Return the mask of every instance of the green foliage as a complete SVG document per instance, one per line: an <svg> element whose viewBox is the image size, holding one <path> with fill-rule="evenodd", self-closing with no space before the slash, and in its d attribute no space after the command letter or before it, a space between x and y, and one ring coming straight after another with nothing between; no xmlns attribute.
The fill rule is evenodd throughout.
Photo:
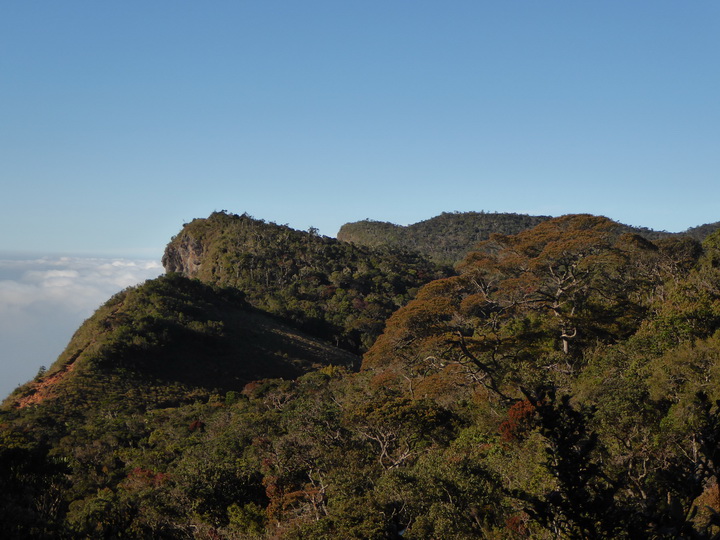
<svg viewBox="0 0 720 540"><path fill-rule="evenodd" d="M458 266L459 274L428 282L437 268L407 254L361 248L222 212L188 225L168 249L169 261L204 281L171 274L115 295L80 328L56 363L7 399L0 413L0 534L4 538L253 538L262 539L493 538L716 538L720 530L720 261L717 232L702 243L676 236L652 241L606 219L583 215L547 220L516 235L498 234L485 241ZM358 374L356 357L282 323L279 316L355 349L370 346ZM380 338L373 343L389 312L399 305Z"/></svg>
<svg viewBox="0 0 720 540"><path fill-rule="evenodd" d="M569 396L564 396L557 402L554 390L548 391L542 390L527 397L533 406L538 418L539 431L546 441L546 457L542 464L551 474L555 482L554 489L537 498L520 492L516 496L529 502L527 510L534 519L558 538L617 538L625 525L623 511L615 505L614 494L618 488L603 472L598 454L598 435L587 429L587 416L592 412L585 410L578 410L571 406Z"/></svg>
<svg viewBox="0 0 720 540"><path fill-rule="evenodd" d="M407 226L400 226L391 223L367 220L344 224L337 235L338 239L364 246L374 247L387 246L414 250L441 264L455 264L462 261L479 243L490 239L491 234L514 235L534 227L552 218L548 216L532 216L510 213L462 212L448 213ZM622 232L633 234L652 241L664 239L686 238L701 241L719 228L720 222L692 228L679 235L639 227L619 226Z"/></svg>
<svg viewBox="0 0 720 540"><path fill-rule="evenodd" d="M125 408L144 407L149 402L171 404L186 398L192 387L205 396L210 390L240 391L247 382L266 377L294 377L321 366L334 364L351 367L357 364L357 357L310 337L259 312L246 303L242 294L235 289L214 287L171 273L118 294L97 311L78 331L64 352L48 372L27 387L25 394L35 389L38 396L44 396L43 381L54 376L51 394L65 393L75 402L87 401L89 396ZM103 378L93 375L97 369L102 370ZM13 396L14 403L22 403L22 397ZM110 389L110 382L119 386Z"/></svg>
<svg viewBox="0 0 720 540"><path fill-rule="evenodd" d="M551 218L547 216L531 216L519 214L474 212L456 213L444 213L439 216L404 227L384 222L368 220L344 224L336 236L341 240L364 246L376 247L387 246L414 250L439 263L453 265L459 262L479 243L489 239L491 234L498 233L508 235L515 234L535 226Z"/></svg>

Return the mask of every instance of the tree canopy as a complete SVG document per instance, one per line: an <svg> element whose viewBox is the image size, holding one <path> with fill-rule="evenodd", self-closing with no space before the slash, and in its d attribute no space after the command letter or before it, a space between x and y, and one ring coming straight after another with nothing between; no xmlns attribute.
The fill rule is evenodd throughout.
<svg viewBox="0 0 720 540"><path fill-rule="evenodd" d="M193 277L173 273L116 295L80 328L58 361L8 398L0 411L0 532L4 538L491 538L676 538L713 539L720 533L720 232L712 233L701 243L687 236L647 239L603 217L576 215L548 220L516 234L494 234L475 246L456 270L409 289L409 277L391 277L429 264L400 253L366 250L244 217L221 214L187 225L171 244L166 264ZM296 295L328 312L343 289L355 291L346 313L364 313L372 302L396 302L398 307L358 364L356 356L336 346L344 334L328 334L330 343L298 329L314 317L329 322L326 314L300 316L271 302ZM338 288L323 297L320 291L329 284Z"/></svg>

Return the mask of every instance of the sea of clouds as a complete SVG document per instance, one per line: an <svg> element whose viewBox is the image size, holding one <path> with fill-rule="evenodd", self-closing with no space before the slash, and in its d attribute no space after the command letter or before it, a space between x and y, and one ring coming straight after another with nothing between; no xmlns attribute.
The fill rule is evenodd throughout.
<svg viewBox="0 0 720 540"><path fill-rule="evenodd" d="M75 330L101 305L114 294L126 288L156 277L164 271L158 261L148 260L66 257L13 258L0 256L0 400L7 396L14 388L34 377L41 366L49 367L66 346Z"/></svg>

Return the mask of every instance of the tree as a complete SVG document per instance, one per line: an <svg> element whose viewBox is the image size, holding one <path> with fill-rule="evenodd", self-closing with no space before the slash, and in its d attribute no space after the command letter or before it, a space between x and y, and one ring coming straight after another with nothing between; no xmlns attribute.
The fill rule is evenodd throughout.
<svg viewBox="0 0 720 540"><path fill-rule="evenodd" d="M516 491L513 495L529 504L525 509L535 520L549 530L555 538L617 538L627 525L623 509L617 506L614 497L619 487L618 483L607 477L603 470L598 435L587 428L588 418L593 412L586 409L575 409L570 402L570 397L566 395L557 400L554 388L525 392L527 399L534 407L540 432L546 440L546 458L543 464L555 480L555 489L539 497Z"/></svg>
<svg viewBox="0 0 720 540"><path fill-rule="evenodd" d="M390 317L383 334L364 357L363 368L381 370L393 366L400 370L423 364L428 370L443 371L450 363L461 366L467 379L507 401L516 398L518 385L534 386L544 377L570 377L582 362L585 350L600 343L612 343L626 338L637 330L648 308L646 297L648 268L657 256L657 249L648 241L622 235L617 224L605 218L580 215L553 219L514 236L493 235L459 266L461 275L433 282L422 288L415 299Z"/></svg>

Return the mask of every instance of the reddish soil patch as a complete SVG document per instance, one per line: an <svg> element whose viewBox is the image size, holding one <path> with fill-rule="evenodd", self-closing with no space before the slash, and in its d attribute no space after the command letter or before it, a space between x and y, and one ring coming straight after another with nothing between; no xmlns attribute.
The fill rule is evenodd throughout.
<svg viewBox="0 0 720 540"><path fill-rule="evenodd" d="M19 409L31 405L37 404L55 395L53 391L56 384L65 378L68 374L74 370L74 362L76 358L73 358L62 370L44 378L39 381L33 382L31 388L32 393L17 400L14 406Z"/></svg>

